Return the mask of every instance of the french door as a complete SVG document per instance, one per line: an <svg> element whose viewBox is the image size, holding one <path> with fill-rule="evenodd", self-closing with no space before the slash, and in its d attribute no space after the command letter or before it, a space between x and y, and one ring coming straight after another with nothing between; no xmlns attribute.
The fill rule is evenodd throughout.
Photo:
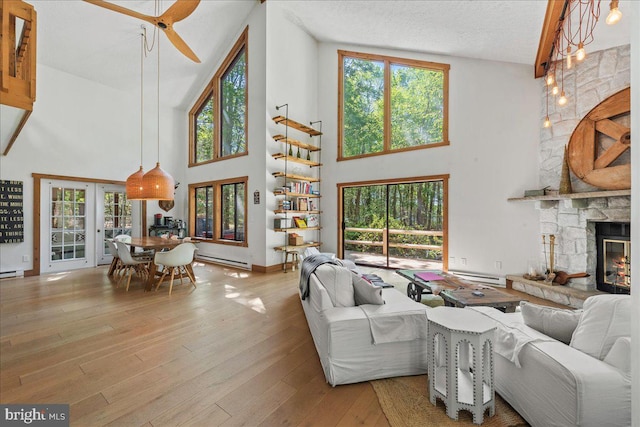
<svg viewBox="0 0 640 427"><path fill-rule="evenodd" d="M83 268L95 265L94 249L95 245L95 192L92 184L81 182L48 180L41 190L41 207L42 211L41 230L41 272L55 272Z"/></svg>
<svg viewBox="0 0 640 427"><path fill-rule="evenodd" d="M124 186L99 184L86 182L55 180L43 181L41 192L41 217L40 226L41 258L40 269L42 273L49 273L90 267L111 263L111 255L103 240L119 234L132 234L134 213L139 216L139 203L134 210L126 198ZM139 234L140 228L136 227L135 232Z"/></svg>
<svg viewBox="0 0 640 427"><path fill-rule="evenodd" d="M342 256L353 261L357 264L387 268L426 269L446 269L445 263L447 250L446 209L447 176L443 177L369 183L340 185L342 233Z"/></svg>
<svg viewBox="0 0 640 427"><path fill-rule="evenodd" d="M98 224L96 231L96 252L98 265L109 264L112 258L107 245L105 239L110 239L121 234L132 235L133 227L133 214L132 203L127 200L124 186L108 185L97 185L96 210L96 224Z"/></svg>

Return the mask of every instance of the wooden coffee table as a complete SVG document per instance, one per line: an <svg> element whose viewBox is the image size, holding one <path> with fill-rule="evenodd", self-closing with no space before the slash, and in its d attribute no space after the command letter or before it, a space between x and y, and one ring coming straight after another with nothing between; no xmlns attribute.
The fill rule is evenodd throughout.
<svg viewBox="0 0 640 427"><path fill-rule="evenodd" d="M426 281L416 277L416 273L424 272L427 270L396 270L397 274L409 280L407 287L407 295L419 303L423 293L431 293L436 288L441 291L439 294L449 306L461 307L472 306L486 306L498 308L506 312L514 312L516 308L523 299L519 297L501 291L490 286L483 285L462 280L451 274L439 271L430 271L443 277L443 280L430 281ZM473 295L474 291L482 292L482 296Z"/></svg>
<svg viewBox="0 0 640 427"><path fill-rule="evenodd" d="M476 306L483 306L494 307L508 313L513 312L523 299L519 297L509 294L493 288L484 287L480 289L467 288L454 290L443 290L440 295L448 305L457 307ZM474 292L481 292L483 295L474 295Z"/></svg>

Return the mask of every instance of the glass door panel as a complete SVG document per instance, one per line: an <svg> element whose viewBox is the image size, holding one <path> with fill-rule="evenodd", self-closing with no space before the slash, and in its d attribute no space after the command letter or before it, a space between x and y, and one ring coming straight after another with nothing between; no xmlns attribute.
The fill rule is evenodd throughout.
<svg viewBox="0 0 640 427"><path fill-rule="evenodd" d="M343 231L343 257L359 264L387 268L420 269L432 269L441 270L445 243L444 234L444 217L445 211L444 184L442 180L347 187L342 188L343 204L342 209Z"/></svg>
<svg viewBox="0 0 640 427"><path fill-rule="evenodd" d="M94 185L79 182L67 181L48 181L48 187L44 187L41 193L42 218L49 218L41 222L41 246L43 250L41 261L41 272L45 273L76 269L95 265L95 239L94 235L95 221L94 201L95 193Z"/></svg>
<svg viewBox="0 0 640 427"><path fill-rule="evenodd" d="M388 208L388 267L392 268L427 269L442 269L443 240L443 181L429 181L413 183L392 184L388 186L389 199Z"/></svg>
<svg viewBox="0 0 640 427"><path fill-rule="evenodd" d="M100 186L97 197L98 203L96 211L98 213L97 224L101 224L103 232L101 237L99 227L97 236L98 242L97 256L98 264L107 264L111 262L112 257L106 244L105 239L110 239L121 234L132 235L133 229L133 218L131 202L126 197L126 192L123 186Z"/></svg>
<svg viewBox="0 0 640 427"><path fill-rule="evenodd" d="M387 254L385 244L387 192L387 185L374 185L370 186L343 187L343 204L342 209L343 217L343 257L353 261L358 264L386 267L387 263Z"/></svg>

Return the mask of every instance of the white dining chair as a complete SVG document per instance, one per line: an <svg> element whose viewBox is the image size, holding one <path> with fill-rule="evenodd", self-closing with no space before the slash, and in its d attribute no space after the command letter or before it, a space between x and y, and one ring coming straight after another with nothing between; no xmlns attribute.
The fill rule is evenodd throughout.
<svg viewBox="0 0 640 427"><path fill-rule="evenodd" d="M117 248L115 242L112 240L107 239L106 241L109 252L115 261L114 260L113 270L112 274L115 276L119 274L121 271L123 267L120 258L119 259Z"/></svg>
<svg viewBox="0 0 640 427"><path fill-rule="evenodd" d="M151 259L147 258L139 259L135 258L131 255L129 247L123 242L116 241L115 243L117 251L122 267L122 273L116 285L119 286L121 280L127 275L127 280L126 291L128 291L130 284L132 275L134 271L143 278L148 277L148 265Z"/></svg>
<svg viewBox="0 0 640 427"><path fill-rule="evenodd" d="M169 293L171 295L175 274L178 273L182 285L183 277L183 273L186 273L192 285L197 288L195 280L187 266L193 262L195 252L197 248L195 244L187 242L183 243L168 251L155 253L154 264L163 266L162 274L156 286L156 292L166 276L170 274L170 284Z"/></svg>

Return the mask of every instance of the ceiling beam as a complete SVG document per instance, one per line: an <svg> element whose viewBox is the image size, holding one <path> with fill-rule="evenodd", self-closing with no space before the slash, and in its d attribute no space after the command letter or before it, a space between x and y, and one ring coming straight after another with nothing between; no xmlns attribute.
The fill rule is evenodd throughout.
<svg viewBox="0 0 640 427"><path fill-rule="evenodd" d="M547 67L547 63L552 56L553 52L553 45L557 29L564 17L564 13L567 6L568 0L548 0L546 12L544 20L537 53L534 66L534 71L535 79L544 76Z"/></svg>

